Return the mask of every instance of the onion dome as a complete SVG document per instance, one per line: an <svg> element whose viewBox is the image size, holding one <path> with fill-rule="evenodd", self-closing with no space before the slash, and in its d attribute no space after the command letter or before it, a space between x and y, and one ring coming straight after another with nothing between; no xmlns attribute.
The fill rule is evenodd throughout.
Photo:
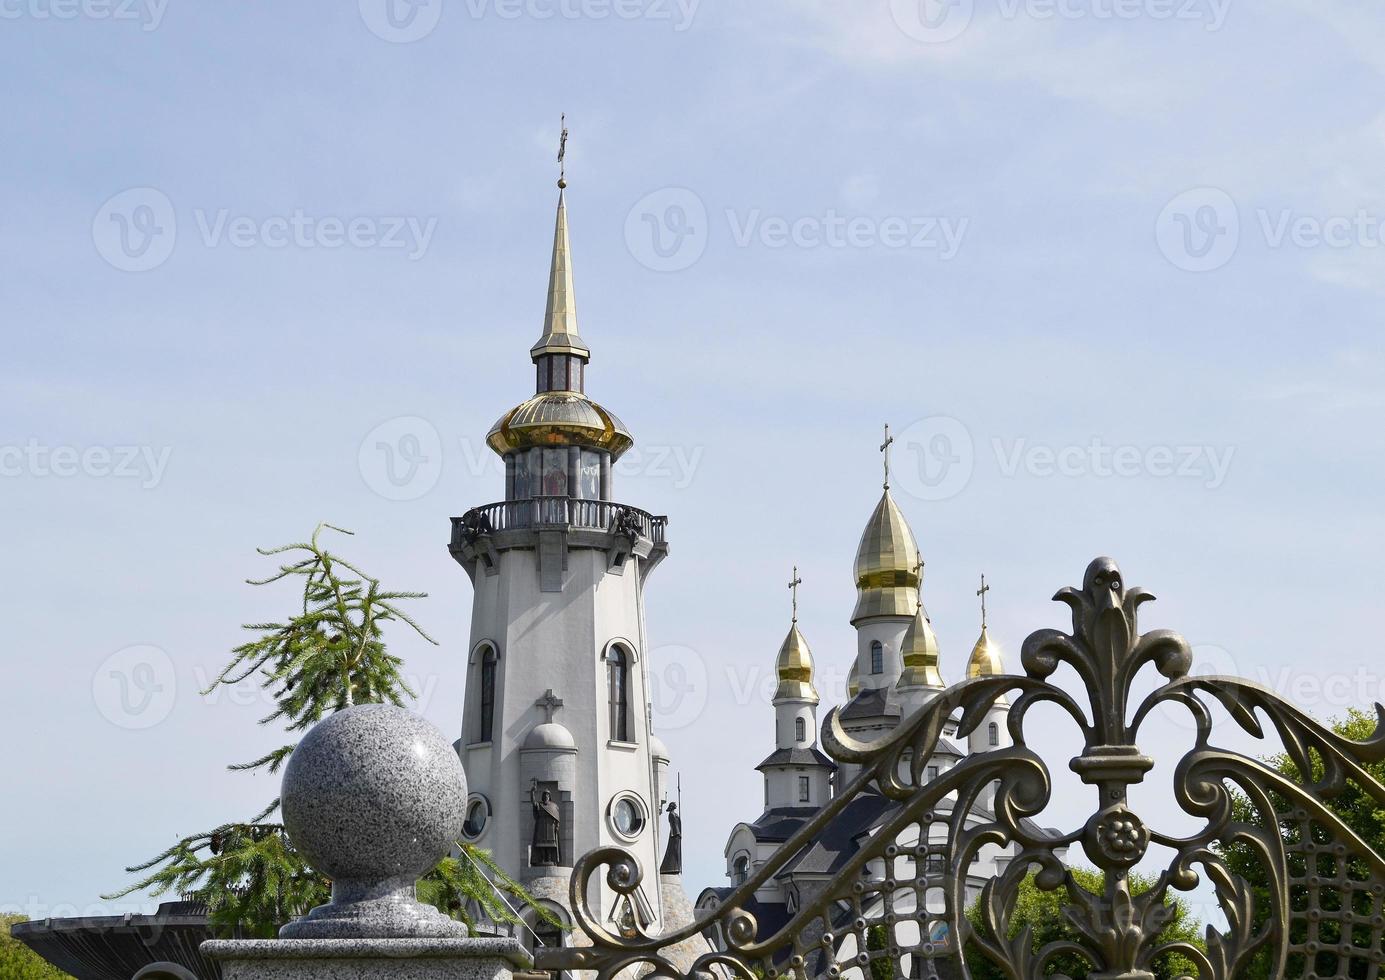
<svg viewBox="0 0 1385 980"><path fill-rule="evenodd" d="M945 687L939 668L940 651L936 636L921 605L904 635L901 645L903 672L898 683L899 689L909 689L922 687L939 688Z"/></svg>
<svg viewBox="0 0 1385 980"><path fill-rule="evenodd" d="M813 665L812 654L795 620L779 651L776 660L776 670L778 685L774 697L774 703L784 700L800 700L816 704L820 700L813 683Z"/></svg>
<svg viewBox="0 0 1385 980"><path fill-rule="evenodd" d="M544 751L575 752L577 748L575 740L570 732L562 725L555 722L547 722L536 726L529 732L521 749L525 751Z"/></svg>
<svg viewBox="0 0 1385 980"><path fill-rule="evenodd" d="M989 638L987 628L983 625L981 633L970 655L967 670L967 679L1004 674L1005 670L999 648Z"/></svg>
<svg viewBox="0 0 1385 980"><path fill-rule="evenodd" d="M854 625L864 620L876 617L912 617L918 606L921 565L918 547L912 531L887 488L870 518L862 534L855 561L855 571L858 599L851 621Z"/></svg>
<svg viewBox="0 0 1385 980"><path fill-rule="evenodd" d="M500 455L518 450L536 447L581 446L609 451L615 460L633 445L633 437L616 416L580 393L569 391L548 391L536 395L508 412L498 420L487 435L487 444Z"/></svg>

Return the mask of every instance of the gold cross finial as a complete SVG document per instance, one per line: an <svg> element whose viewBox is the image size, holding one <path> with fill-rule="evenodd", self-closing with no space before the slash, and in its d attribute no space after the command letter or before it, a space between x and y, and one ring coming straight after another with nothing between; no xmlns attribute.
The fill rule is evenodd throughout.
<svg viewBox="0 0 1385 980"><path fill-rule="evenodd" d="M990 586L986 584L984 573L981 576L981 586L976 593L981 598L982 629L985 630L987 623L986 600L986 595L990 590Z"/></svg>
<svg viewBox="0 0 1385 980"><path fill-rule="evenodd" d="M558 185L561 190L566 187L565 172L565 156L568 137L568 131L565 121L565 114L561 114L561 122L560 147L557 158L560 166L560 177Z"/></svg>
<svg viewBox="0 0 1385 980"><path fill-rule="evenodd" d="M923 570L926 564L924 560L920 557L916 562L913 569L917 580L918 594L918 600L916 613L922 610L922 586Z"/></svg>
<svg viewBox="0 0 1385 980"><path fill-rule="evenodd" d="M889 454L889 450L895 439L890 435L889 426L887 423L884 428L885 430L885 440L879 448L884 456L884 489L889 490L889 473L890 467Z"/></svg>
<svg viewBox="0 0 1385 980"><path fill-rule="evenodd" d="M797 621L797 598L798 586L802 584L802 580L799 574L796 564L793 569L793 574L792 579L788 586L792 593L792 621L795 625Z"/></svg>

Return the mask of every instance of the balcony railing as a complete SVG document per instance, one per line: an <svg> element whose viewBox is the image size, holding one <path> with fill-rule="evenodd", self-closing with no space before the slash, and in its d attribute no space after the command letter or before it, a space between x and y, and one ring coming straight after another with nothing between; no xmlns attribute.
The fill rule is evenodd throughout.
<svg viewBox="0 0 1385 980"><path fill-rule="evenodd" d="M638 532L658 545L665 543L667 517L655 516L632 506L606 501L550 496L519 500L498 502L474 508L461 517L453 518L453 542L460 543L468 536L517 529L589 529L603 531L627 527Z"/></svg>

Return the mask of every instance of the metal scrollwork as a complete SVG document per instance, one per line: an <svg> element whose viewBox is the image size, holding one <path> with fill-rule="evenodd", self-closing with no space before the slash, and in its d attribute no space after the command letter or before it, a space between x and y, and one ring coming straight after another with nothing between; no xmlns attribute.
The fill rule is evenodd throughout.
<svg viewBox="0 0 1385 980"><path fill-rule="evenodd" d="M715 912L669 935L613 934L586 901L603 867L606 886L619 897L634 894L643 874L633 857L619 848L602 848L583 857L573 871L571 897L574 917L591 946L540 951L541 969L592 970L602 980L628 969L664 977L696 976L873 978L887 965L890 977L972 977L971 963L988 962L1012 980L1052 976L1058 962L1082 962L1092 980L1151 980L1170 954L1192 964L1199 980L1234 980L1254 970L1270 977L1341 979L1385 977L1385 861L1327 805L1351 784L1385 810L1385 789L1364 767L1385 760L1385 710L1377 706L1377 733L1362 743L1342 737L1266 688L1239 678L1192 676L1190 645L1173 631L1138 632L1137 609L1153 595L1127 585L1114 560L1099 557L1087 567L1082 586L1056 593L1072 609L1072 631L1038 630L1022 646L1023 675L979 676L942 691L885 739L862 743L846 731L836 710L824 724L823 745L857 776L727 897ZM784 926L766 937L747 908L756 893L868 793L889 801L872 833L820 894L806 899ZM1195 742L1173 771L1173 800L1201 826L1188 837L1165 834L1131 806L1129 792L1155 765L1136 743L1143 724L1161 704L1188 712L1196 728ZM1057 708L1078 728L1086 747L1068 765L1098 798L1086 823L1066 830L1043 830L1034 821L1051 803L1050 770L1025 740L1026 717L1040 704ZM1294 781L1257 758L1213 746L1212 702L1220 704L1244 733L1264 739L1266 719L1301 778ZM1031 874L1038 889L1059 895L1073 937L1038 947L1016 919L1018 891ZM1206 880L1215 893L1226 927L1209 927L1203 944L1160 939L1175 914L1172 892L1189 892ZM931 779L924 776L941 739L974 732L1004 702L1012 744L972 754ZM680 970L668 950L701 934L716 937L718 947ZM1102 873L1100 891L1085 889L1072 872L1066 855L1074 848ZM998 874L979 885L969 870L982 850L1010 855ZM1226 858L1232 847L1252 855L1265 880L1252 886ZM1132 876L1151 861L1155 847L1174 856L1141 891ZM1061 667L1073 671L1085 689L1086 706L1050 680ZM1154 690L1132 705L1135 681L1150 668L1159 676Z"/></svg>

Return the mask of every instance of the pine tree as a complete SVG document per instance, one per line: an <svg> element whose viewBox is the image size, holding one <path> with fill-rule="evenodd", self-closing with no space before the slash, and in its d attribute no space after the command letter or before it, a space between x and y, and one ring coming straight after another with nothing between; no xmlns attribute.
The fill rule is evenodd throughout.
<svg viewBox="0 0 1385 980"><path fill-rule="evenodd" d="M203 694L221 685L236 685L256 675L276 706L259 724L281 723L290 735L302 734L329 713L360 703L400 704L413 695L400 672L402 661L387 651L382 630L388 622L402 623L428 642L437 643L398 604L426 594L382 590L378 581L320 545L323 531L352 532L322 523L308 541L258 551L264 556L284 556L275 574L247 582L258 587L301 578L303 589L301 610L285 622L246 624L257 636L232 650L232 659ZM330 900L330 883L307 865L280 824L269 821L280 805L277 797L248 821L228 823L182 839L155 857L125 870L142 878L106 899L119 898L147 888L155 898L169 892L206 905L213 928L219 933L272 938L286 922ZM447 857L419 883L419 898L474 928L476 914L495 924L512 924L520 921L502 891L556 926L559 921L478 848L460 842L457 857ZM230 770L278 772L295 748L292 741L257 759L228 766Z"/></svg>

